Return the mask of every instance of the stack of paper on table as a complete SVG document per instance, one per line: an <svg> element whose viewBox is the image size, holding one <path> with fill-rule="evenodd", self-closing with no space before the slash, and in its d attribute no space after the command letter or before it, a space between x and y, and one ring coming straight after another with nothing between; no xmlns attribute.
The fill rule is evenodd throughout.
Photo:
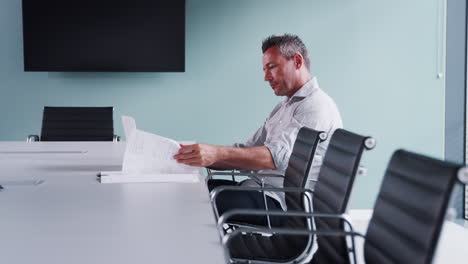
<svg viewBox="0 0 468 264"><path fill-rule="evenodd" d="M120 183L143 182L198 182L200 175L200 169L176 162L173 157L178 151L180 147L179 143L171 139L136 129L136 124L134 119L123 115L122 117L127 143L123 161L122 171L104 171L100 172L100 183Z"/></svg>

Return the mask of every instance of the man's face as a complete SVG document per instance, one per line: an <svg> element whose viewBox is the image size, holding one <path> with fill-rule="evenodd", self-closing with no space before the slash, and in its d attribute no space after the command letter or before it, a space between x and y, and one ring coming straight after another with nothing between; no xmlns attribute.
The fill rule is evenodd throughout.
<svg viewBox="0 0 468 264"><path fill-rule="evenodd" d="M262 62L265 75L264 80L268 82L274 91L276 96L287 96L289 97L293 95L295 91L295 87L294 83L295 77L295 68L293 59L288 60L282 56L277 46L273 46L268 49L264 52Z"/></svg>

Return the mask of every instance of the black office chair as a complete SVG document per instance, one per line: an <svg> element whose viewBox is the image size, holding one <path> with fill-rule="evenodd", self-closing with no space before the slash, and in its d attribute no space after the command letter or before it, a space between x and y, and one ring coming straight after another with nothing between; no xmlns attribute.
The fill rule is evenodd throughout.
<svg viewBox="0 0 468 264"><path fill-rule="evenodd" d="M260 230L266 234L299 235L306 236L313 234L336 237L351 236L353 241L355 236L365 237L364 250L364 258L366 264L397 263L430 264L433 258L452 191L457 179L464 183L468 183L468 168L458 165L402 150L398 150L394 153L386 171L368 228L365 236L351 230L347 232L327 229L307 230L273 228ZM332 245L320 247L313 259L312 263L350 263L348 256L348 248ZM224 237L223 241L229 249L237 238L251 232L249 229L237 229ZM320 218L333 219L333 215L316 215L312 213L305 213L271 212L275 215L289 215ZM238 210L235 214L244 212ZM325 258L319 256L330 256ZM230 254L230 250L225 251Z"/></svg>
<svg viewBox="0 0 468 264"><path fill-rule="evenodd" d="M370 150L375 147L375 140L370 137L361 136L343 129L337 129L331 139L320 170L318 180L313 191L297 188L284 188L285 193L291 192L300 197L293 201L302 201L305 193L312 193L313 212L343 214L346 210L354 181L364 149ZM229 254L236 261L242 262L247 260L262 263L262 261L273 262L303 261L312 251L312 235L307 238L291 235L281 235L265 236L252 233L244 235L238 235L230 242ZM237 211L228 212L219 218L219 223L223 223L240 212L245 212L246 214L274 216L278 214L272 211L268 212L251 210ZM306 218L289 215L284 227L295 229L304 229ZM330 243L346 244L346 241L337 241L329 240L318 237L318 247L326 247ZM320 219L315 219L317 227L322 227L328 224L341 227L342 221L324 222ZM304 207L293 204L290 208L288 203L288 211L304 212Z"/></svg>
<svg viewBox="0 0 468 264"><path fill-rule="evenodd" d="M360 136L340 128L333 136L328 148L319 176L318 181L314 189L313 206L314 212L318 212L324 214L345 214L347 209L349 199L351 195L352 188L364 148L371 149L376 145L372 138ZM318 248L340 248L345 251L347 248L346 240L342 237L322 236L317 236ZM315 218L316 230L335 230L343 227L345 223L343 219L327 218ZM326 251L318 251L314 256L314 260L312 263L320 263L314 261L319 259L324 263L342 263L340 260L344 258L348 259L348 253L336 259L335 255L328 255Z"/></svg>
<svg viewBox="0 0 468 264"><path fill-rule="evenodd" d="M466 180L467 170L460 165L442 161L402 150L398 150L392 157L382 184L367 231L364 249L366 263L387 263L391 262L402 263L431 263L435 251L453 187L459 177L461 182Z"/></svg>
<svg viewBox="0 0 468 264"><path fill-rule="evenodd" d="M263 179L267 177L277 177L284 178L284 187L291 187L304 188L307 182L309 172L316 149L319 143L327 139L327 135L325 132L317 131L307 127L302 127L299 131L296 138L286 171L284 175L252 173L245 173L239 172L234 174L239 175L263 177ZM217 221L219 215L216 203L219 194L224 191L245 191L247 187L235 186L221 186L214 189L210 194L213 208L215 215ZM305 210L303 209L301 200L302 198L299 193L288 193L285 198L288 208L299 209ZM247 217L247 219L241 217L238 219L232 219L229 224L232 226L247 225L259 225L264 223L251 223ZM233 175L234 172L215 172L210 175ZM266 201L267 197L263 191L263 196L265 203L264 209L268 209ZM259 192L261 189L249 189L248 187L247 191ZM266 223L270 224L270 218L266 218ZM263 186L263 181L259 183Z"/></svg>
<svg viewBox="0 0 468 264"><path fill-rule="evenodd" d="M113 107L49 107L44 107L40 141L120 141L119 137L114 135L113 116ZM27 141L38 141L40 138L36 135L30 135Z"/></svg>

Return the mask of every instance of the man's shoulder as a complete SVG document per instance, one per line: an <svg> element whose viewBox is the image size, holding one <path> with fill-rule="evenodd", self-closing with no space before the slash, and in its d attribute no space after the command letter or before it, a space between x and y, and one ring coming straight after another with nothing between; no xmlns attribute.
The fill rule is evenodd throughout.
<svg viewBox="0 0 468 264"><path fill-rule="evenodd" d="M319 90L311 96L303 99L296 107L293 114L296 119L301 120L310 120L313 122L317 122L320 120L327 120L327 123L332 124L332 123L340 126L342 122L341 119L341 115L338 107L332 98L323 91Z"/></svg>
<svg viewBox="0 0 468 264"><path fill-rule="evenodd" d="M304 98L298 102L297 107L299 109L307 110L308 109L312 110L316 109L325 108L331 107L336 108L336 105L333 99L325 92L321 89L317 89L314 93Z"/></svg>

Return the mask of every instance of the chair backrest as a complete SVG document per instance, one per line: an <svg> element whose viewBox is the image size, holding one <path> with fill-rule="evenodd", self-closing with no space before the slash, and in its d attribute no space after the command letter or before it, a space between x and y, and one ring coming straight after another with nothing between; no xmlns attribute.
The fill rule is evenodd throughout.
<svg viewBox="0 0 468 264"><path fill-rule="evenodd" d="M262 260L267 261L271 259L285 261L295 259L310 242L309 238L285 235L285 236L275 235L271 237L246 235L239 235L231 245L230 250L231 256L241 258L249 256L258 260ZM297 135L285 174L284 183L284 187L293 187L300 188L305 186L314 155L317 147L320 142L326 139L326 133L317 131L307 127L302 127L299 131ZM302 201L303 196L299 193L286 193L285 197L288 210L297 210L304 211L304 205ZM288 217L286 221L289 226L301 227L305 227L307 223L303 217Z"/></svg>
<svg viewBox="0 0 468 264"><path fill-rule="evenodd" d="M342 214L346 212L347 207L355 177L357 173L362 155L364 149L372 149L375 145L375 141L370 137L362 136L343 129L337 129L332 136L319 173L318 180L314 188L313 205L314 212L336 214ZM349 256L347 250L346 238L333 236L317 236L318 250L315 254L312 263L349 263ZM318 218L314 218L317 230L325 231L330 230L341 230L343 227L343 221L335 218Z"/></svg>
<svg viewBox="0 0 468 264"><path fill-rule="evenodd" d="M113 119L113 107L44 107L41 135L41 141L112 141L114 136Z"/></svg>
<svg viewBox="0 0 468 264"><path fill-rule="evenodd" d="M324 132L317 131L307 127L302 127L298 132L288 164L285 174L284 182L283 186L286 188L291 187L300 188L304 188L307 182L308 176L314 156L317 147L320 142L326 139L326 133ZM302 195L299 193L285 193L285 199L288 210L304 210L302 199Z"/></svg>
<svg viewBox="0 0 468 264"><path fill-rule="evenodd" d="M306 186L310 169L312 164L315 152L319 142L326 140L327 136L325 132L320 132L307 127L302 127L298 132L288 164L285 174L283 186L286 188L290 187L297 188L303 188ZM285 245L281 251L276 250L277 256L273 255L273 259L280 259L284 261L296 258L302 251L296 249L301 249L305 248L312 243L312 235L310 238L285 235L280 235L276 236L272 236L270 242L266 244L274 247ZM303 199L305 194L301 193L285 192L285 199L288 211L305 211ZM306 228L308 223L306 218L302 217L282 217L282 226L294 228ZM265 244L265 248L269 248Z"/></svg>
<svg viewBox="0 0 468 264"><path fill-rule="evenodd" d="M387 168L367 231L364 249L366 263L409 263L416 264L431 263L445 216L446 211L453 187L457 179L457 175L461 166L402 150L398 150L393 155Z"/></svg>

